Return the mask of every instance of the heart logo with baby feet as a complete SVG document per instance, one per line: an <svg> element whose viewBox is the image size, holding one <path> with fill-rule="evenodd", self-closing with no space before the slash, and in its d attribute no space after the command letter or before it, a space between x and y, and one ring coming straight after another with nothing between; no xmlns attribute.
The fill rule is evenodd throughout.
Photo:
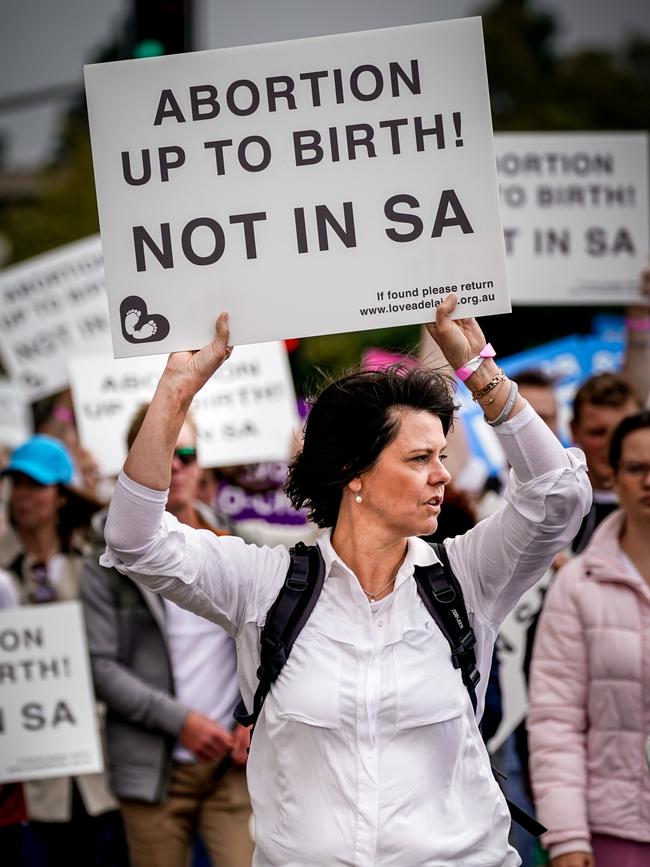
<svg viewBox="0 0 650 867"><path fill-rule="evenodd" d="M138 296L129 296L120 303L120 320L123 337L130 343L144 343L162 341L169 333L170 328L168 319L160 314L152 314L147 311L146 301Z"/></svg>

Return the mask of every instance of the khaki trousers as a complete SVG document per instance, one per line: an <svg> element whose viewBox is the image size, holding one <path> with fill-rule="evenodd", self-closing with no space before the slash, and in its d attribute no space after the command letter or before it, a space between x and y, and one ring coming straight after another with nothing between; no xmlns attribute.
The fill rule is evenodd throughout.
<svg viewBox="0 0 650 867"><path fill-rule="evenodd" d="M160 804L150 804L139 801L123 799L120 803L132 867L187 867L196 833L200 834L214 867L250 867L254 849L249 830L251 808L243 769L231 768L220 778L215 763L182 764L174 762L166 800Z"/></svg>

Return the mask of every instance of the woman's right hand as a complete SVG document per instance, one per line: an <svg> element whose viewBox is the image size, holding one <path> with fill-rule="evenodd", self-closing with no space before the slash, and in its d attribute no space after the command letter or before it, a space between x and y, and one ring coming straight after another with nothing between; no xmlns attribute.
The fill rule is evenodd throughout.
<svg viewBox="0 0 650 867"><path fill-rule="evenodd" d="M216 321L215 334L211 342L199 350L174 352L169 357L164 374L165 381L179 389L181 395L190 399L200 390L232 352L233 347L229 345L229 317L227 313L221 313Z"/></svg>
<svg viewBox="0 0 650 867"><path fill-rule="evenodd" d="M594 857L591 853L583 852L570 852L559 856L551 860L551 867L595 867Z"/></svg>

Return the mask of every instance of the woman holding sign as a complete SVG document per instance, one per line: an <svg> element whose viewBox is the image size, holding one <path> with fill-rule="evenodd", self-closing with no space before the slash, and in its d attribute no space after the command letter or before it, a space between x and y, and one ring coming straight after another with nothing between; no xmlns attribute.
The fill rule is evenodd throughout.
<svg viewBox="0 0 650 867"><path fill-rule="evenodd" d="M465 534L447 542L443 550L458 581L457 595L448 582L442 594L454 618L463 623L463 597L476 640L455 648L454 656L423 595L422 584L446 575L433 548L419 538L435 531L449 474L445 468L445 437L455 410L449 383L440 375L419 369L351 374L328 386L314 403L305 430L303 448L291 466L287 489L295 505L308 505L313 520L325 529L316 549L319 568L314 607L293 630L299 633L285 667L286 652L273 658L279 672L261 708L248 762L248 781L256 816L256 867L328 865L501 867L520 863L507 841L511 817L493 776L472 705L475 697L480 717L494 642L500 622L524 591L544 572L555 553L572 539L591 498L581 453L564 449L496 365L479 325L472 319L452 321L453 295L440 306L430 332L494 426L513 468L508 504ZM240 685L248 712L260 710L260 633L265 624L278 622L278 609L268 612L282 589L283 599L303 584L287 549L250 546L235 538L217 538L181 525L164 511L174 443L193 396L229 356L227 316L221 315L213 342L199 351L172 354L120 478L106 524L107 551L101 562L126 572L181 605L220 624L237 638ZM474 650L481 678L476 689L465 662Z"/></svg>

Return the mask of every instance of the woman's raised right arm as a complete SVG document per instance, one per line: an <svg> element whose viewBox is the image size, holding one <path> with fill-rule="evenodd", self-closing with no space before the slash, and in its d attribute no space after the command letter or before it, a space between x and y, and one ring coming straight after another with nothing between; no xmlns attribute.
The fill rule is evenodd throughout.
<svg viewBox="0 0 650 867"><path fill-rule="evenodd" d="M200 350L191 352L177 352L170 355L143 423L125 462L124 471L130 479L145 487L160 491L166 491L170 485L173 454L179 432L195 395L230 355L232 348L228 345L229 333L228 314L222 313L217 319L214 339Z"/></svg>

